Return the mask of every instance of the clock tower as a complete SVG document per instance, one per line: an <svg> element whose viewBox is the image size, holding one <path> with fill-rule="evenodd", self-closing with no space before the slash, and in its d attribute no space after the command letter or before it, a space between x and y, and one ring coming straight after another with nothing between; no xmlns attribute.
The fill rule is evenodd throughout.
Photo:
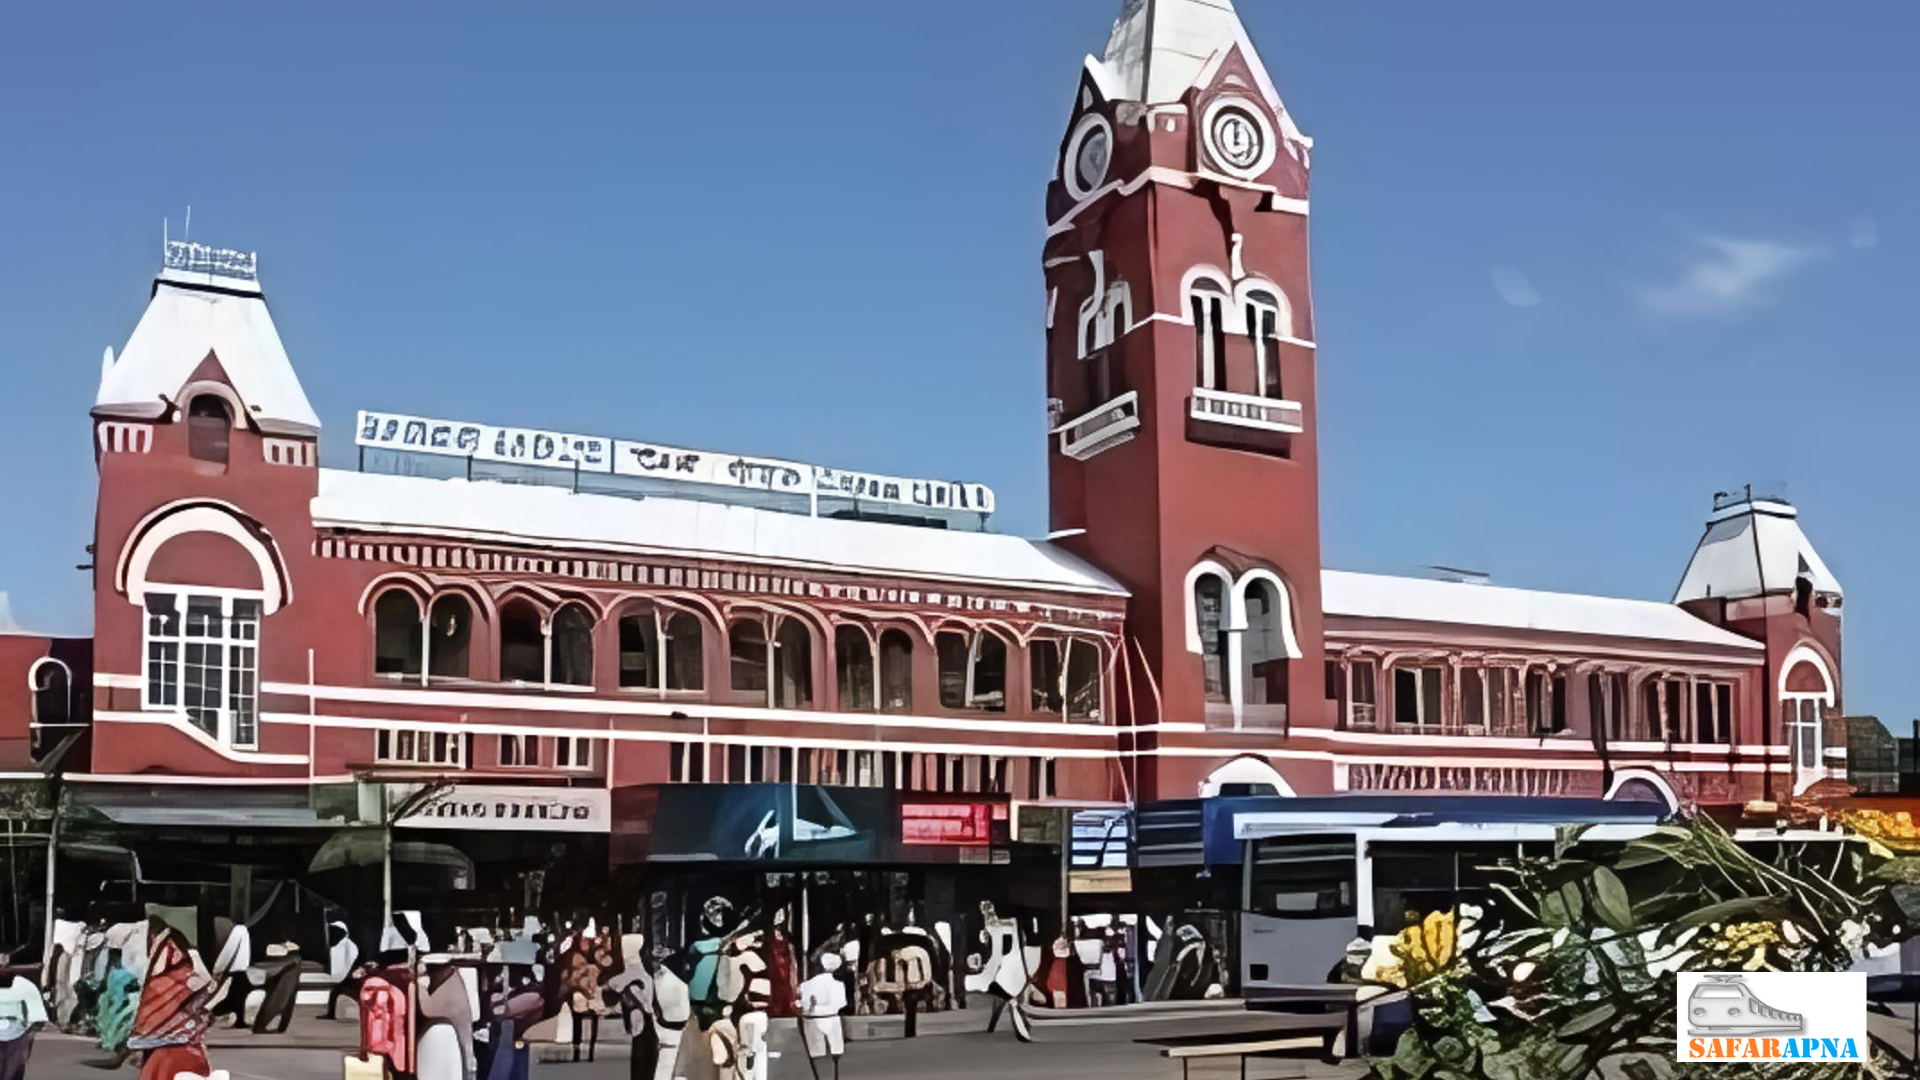
<svg viewBox="0 0 1920 1080"><path fill-rule="evenodd" d="M1125 735L1139 798L1194 797L1210 777L1272 769L1275 787L1327 790L1326 764L1287 748L1290 729L1332 726L1334 710L1326 694L1321 623L1314 335L1308 268L1308 183L1312 143L1295 125L1229 0L1126 0L1103 57L1086 59L1047 196L1046 280L1051 522L1063 543L1119 578L1132 592L1124 678L1132 694L1135 734Z"/></svg>

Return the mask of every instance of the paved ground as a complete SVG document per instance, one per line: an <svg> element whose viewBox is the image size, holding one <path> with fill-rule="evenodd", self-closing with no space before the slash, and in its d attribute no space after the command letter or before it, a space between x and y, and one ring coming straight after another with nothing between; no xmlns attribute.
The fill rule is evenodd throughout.
<svg viewBox="0 0 1920 1080"><path fill-rule="evenodd" d="M843 1080L975 1080L1034 1077L1038 1080L1178 1080L1180 1067L1131 1042L1134 1037L1167 1031L1165 1024L1094 1025L1048 1034L1045 1042L1021 1045L1008 1032L931 1035L915 1039L853 1042L841 1068ZM212 1063L236 1080L340 1080L342 1056L356 1039L353 1026L302 1018L285 1037L218 1032L209 1050ZM27 1070L28 1080L132 1080L138 1069L132 1062L116 1071L93 1043L58 1035L39 1038ZM536 1063L531 1073L538 1080L628 1080L628 1059L625 1047L603 1045L595 1063ZM1359 1066L1331 1067L1315 1063L1259 1062L1248 1073L1259 1080L1355 1080L1366 1071ZM812 1080L796 1031L789 1023L777 1026L769 1080ZM1227 1080L1238 1075L1237 1065L1194 1068L1193 1080ZM1198 1022L1184 1020L1182 1030L1191 1031Z"/></svg>

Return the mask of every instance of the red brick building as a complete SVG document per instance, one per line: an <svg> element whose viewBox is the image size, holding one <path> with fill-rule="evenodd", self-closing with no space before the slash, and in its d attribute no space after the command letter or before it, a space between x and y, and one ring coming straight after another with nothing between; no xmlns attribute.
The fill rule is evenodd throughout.
<svg viewBox="0 0 1920 1080"><path fill-rule="evenodd" d="M121 825L175 821L141 803L307 806L284 822L318 844L327 827L376 820L419 783L457 783L431 813L465 828L499 829L557 818L604 840L615 861L738 857L826 842L834 830L795 807L740 854L662 835L663 814L719 815L727 796L688 802L687 790L809 788L890 793L838 828L885 833L849 862L995 862L1020 845L1019 806L1121 807L1218 795L1461 794L1614 797L1714 804L1788 798L1839 771L1825 723L1840 708L1840 589L1782 501L1721 497L1671 603L1325 570L1320 546L1316 329L1308 257L1312 150L1228 4L1195 0L1128 3L1102 58L1088 58L1063 128L1041 255L1047 297L1052 539L1038 542L988 531L988 489L583 435L365 412L354 421L361 470L319 468L322 422L305 395L249 255L170 243L146 313L118 356L109 353L92 413L99 467L90 762L67 777L75 805ZM35 647L0 662L26 681Z"/></svg>

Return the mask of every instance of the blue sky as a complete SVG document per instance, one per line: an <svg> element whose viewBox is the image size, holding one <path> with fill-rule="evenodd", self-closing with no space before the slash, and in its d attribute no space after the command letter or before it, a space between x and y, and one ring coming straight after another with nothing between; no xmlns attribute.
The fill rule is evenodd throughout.
<svg viewBox="0 0 1920 1080"><path fill-rule="evenodd" d="M349 465L354 409L392 409L768 453L893 473L965 476L997 487L1006 531L1044 531L1041 201L1083 53L1100 49L1120 0L977 0L967 3L742 0L702 5L11 5L0 12L0 437L11 514L0 534L0 583L26 625L84 631L92 472L87 417L103 346L125 343L158 260L161 219L194 207L194 239L257 249L278 323L327 431L325 460ZM1372 4L1241 0L1243 18L1315 150L1313 224L1326 558L1331 565L1400 573L1439 562L1484 568L1509 584L1665 599L1679 578L1715 490L1751 480L1783 484L1847 591L1847 704L1897 722L1917 713L1903 678L1920 589L1908 541L1920 519L1907 432L1920 385L1914 361L1920 79L1910 61L1920 7L1879 2L1824 9L1770 2Z"/></svg>

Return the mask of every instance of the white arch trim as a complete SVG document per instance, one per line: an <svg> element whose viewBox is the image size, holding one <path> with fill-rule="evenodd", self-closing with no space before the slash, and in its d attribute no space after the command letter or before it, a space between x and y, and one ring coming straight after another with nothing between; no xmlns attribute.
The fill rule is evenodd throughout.
<svg viewBox="0 0 1920 1080"><path fill-rule="evenodd" d="M1627 784L1634 782L1645 783L1658 794L1670 813L1679 811L1679 800L1671 785L1657 772L1647 769L1623 769L1616 772L1611 786L1605 794L1604 798L1609 801L1616 800Z"/></svg>
<svg viewBox="0 0 1920 1080"><path fill-rule="evenodd" d="M1203 780L1199 792L1200 798L1216 797L1225 784L1269 784L1283 797L1295 797L1295 792L1276 769L1264 758L1253 756L1241 756L1216 769Z"/></svg>
<svg viewBox="0 0 1920 1080"><path fill-rule="evenodd" d="M1223 565L1212 560L1202 560L1189 570L1184 580L1184 598L1186 646L1189 652L1200 655L1203 650L1200 638L1194 594L1195 587L1203 576L1215 576L1221 581L1223 603L1227 608L1222 615L1231 620L1234 588L1232 576Z"/></svg>
<svg viewBox="0 0 1920 1080"><path fill-rule="evenodd" d="M178 403L183 412L190 408L193 399L202 396L214 396L224 399L229 407L231 427L236 430L245 430L248 424L247 411L237 394L232 388L220 382L209 380L195 380L183 386L178 397Z"/></svg>
<svg viewBox="0 0 1920 1080"><path fill-rule="evenodd" d="M1279 329L1283 338L1290 339L1294 337L1293 320L1293 310L1289 296L1276 283L1261 277L1247 277L1237 283L1234 290L1236 307L1243 309L1249 306L1276 306L1279 314ZM1274 303L1269 305L1254 299L1255 293L1263 293L1271 297ZM1256 328L1249 326L1248 333Z"/></svg>
<svg viewBox="0 0 1920 1080"><path fill-rule="evenodd" d="M42 668L50 665L58 668L65 673L65 691L67 702L67 718L71 722L74 685L71 667L56 657L46 656L35 660L28 670L29 709L31 720L36 724L42 722L39 713L39 676Z"/></svg>
<svg viewBox="0 0 1920 1080"><path fill-rule="evenodd" d="M1230 603L1230 630L1245 630L1249 628L1247 595L1251 584L1256 581L1265 581L1272 585L1279 599L1282 639L1289 659L1301 659L1304 655L1297 642L1293 617L1293 603L1287 583L1274 572L1265 568L1256 567L1247 571L1233 584Z"/></svg>
<svg viewBox="0 0 1920 1080"><path fill-rule="evenodd" d="M236 542L255 562L260 578L264 614L273 614L291 600L291 588L283 576L276 554L240 522L245 515L230 503L197 501L187 504L174 503L153 512L132 532L137 539L124 550L116 575L117 583L133 605L142 605L150 584L148 573L155 556L168 541L191 533L206 532L224 536ZM190 586L194 583L163 583Z"/></svg>
<svg viewBox="0 0 1920 1080"><path fill-rule="evenodd" d="M1832 706L1836 703L1835 682L1831 670L1822 653L1807 643L1802 642L1789 651L1782 663L1778 681L1778 693L1783 696L1793 693L1797 696L1806 696L1806 692L1790 692L1787 688L1787 678L1794 668L1803 661L1812 665L1821 676L1826 689L1818 696L1825 705Z"/></svg>
<svg viewBox="0 0 1920 1080"><path fill-rule="evenodd" d="M1180 292L1180 317L1182 322L1191 323L1190 306L1187 299L1196 291L1197 286L1204 281L1220 294L1231 300L1234 291L1230 276L1223 270L1214 266L1202 264L1189 268L1183 275Z"/></svg>

